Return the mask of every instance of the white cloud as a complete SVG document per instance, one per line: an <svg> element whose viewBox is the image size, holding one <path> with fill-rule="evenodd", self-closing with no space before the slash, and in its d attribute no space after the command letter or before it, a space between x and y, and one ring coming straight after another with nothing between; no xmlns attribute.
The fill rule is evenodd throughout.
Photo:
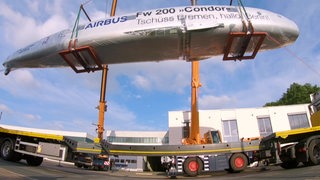
<svg viewBox="0 0 320 180"><path fill-rule="evenodd" d="M27 4L28 9L30 9L32 13L38 14L39 12L39 8L40 2L37 0L30 0Z"/></svg>
<svg viewBox="0 0 320 180"><path fill-rule="evenodd" d="M137 63L114 65L110 66L110 72L113 73L113 79L123 75L129 78L135 86L139 89L151 91L156 91L169 92L180 93L180 94L184 92L185 87L189 86L190 82L190 72L191 68L190 63L183 61L180 60L176 61L168 61L156 63L156 62Z"/></svg>
<svg viewBox="0 0 320 180"><path fill-rule="evenodd" d="M20 70L16 71L13 71L11 75L10 73L10 76L4 76L2 73L1 76L3 77L1 81L0 80L0 85L2 88L10 93L15 96L28 96L30 92L31 92L35 89L33 88L39 88L40 84L37 80L36 81L30 72L31 71L25 70Z"/></svg>
<svg viewBox="0 0 320 180"><path fill-rule="evenodd" d="M29 127L33 125L33 126L37 127L39 125L38 123L40 119L41 121L41 116L37 114L25 113L15 108L11 108L4 104L0 104L0 112L2 112L2 115L0 123L9 124L14 124L24 126L29 126Z"/></svg>
<svg viewBox="0 0 320 180"><path fill-rule="evenodd" d="M152 123L152 125L147 121L143 119L137 119L137 116L135 112L133 112L124 105L119 104L116 102L109 102L108 105L108 109L105 116L105 129L112 130L144 130L142 131L151 130L158 130L159 125L154 126Z"/></svg>
<svg viewBox="0 0 320 180"><path fill-rule="evenodd" d="M30 122L31 121L32 122L41 120L41 116L32 114L25 114L24 113L23 118L25 121L29 121Z"/></svg>
<svg viewBox="0 0 320 180"><path fill-rule="evenodd" d="M67 1L59 0L55 0L53 1L47 1L49 2L44 5L45 9L44 7L44 12L48 13L49 14L63 15L64 14L64 10L66 10L62 7L65 7L69 4L65 2ZM77 4L75 3L73 2L73 4ZM79 5L80 7L80 4Z"/></svg>
<svg viewBox="0 0 320 180"><path fill-rule="evenodd" d="M45 106L49 106L51 107L58 106L57 109L65 106L64 110L67 111L74 112L89 111L95 107L98 103L99 97L99 90L87 88L85 81L78 77L70 78L66 78L62 70L55 70L51 71L49 70L43 71L35 70L35 76L31 72L33 71L23 69L14 71L8 76L0 75L4 77L0 82L1 89L6 91L12 95L13 97L17 98L26 103L30 103L30 105L35 106L41 107L44 103L46 105L42 108L34 108L43 113L46 113ZM55 109L50 108L46 111L54 113ZM71 70L69 73L73 73Z"/></svg>
<svg viewBox="0 0 320 180"><path fill-rule="evenodd" d="M139 125L137 123L136 120L136 115L125 107L114 102L110 102L109 104L108 102L108 108L105 121L105 125L106 123L107 125L106 129L115 129L116 127L123 130L126 129L130 129Z"/></svg>
<svg viewBox="0 0 320 180"><path fill-rule="evenodd" d="M230 107L230 104L234 104L234 99L225 95L221 96L217 97L219 96L207 95L202 95L204 96L200 96L198 101L199 103L199 108L202 109L214 109Z"/></svg>
<svg viewBox="0 0 320 180"><path fill-rule="evenodd" d="M12 110L4 104L0 104L0 112L8 112L8 113L12 112Z"/></svg>
<svg viewBox="0 0 320 180"><path fill-rule="evenodd" d="M54 14L49 17L45 22L37 22L36 19L20 12L16 11L6 4L4 3L0 3L0 15L6 20L0 24L3 26L4 32L5 40L7 44L15 46L16 48L24 46L46 36L59 31L68 27L68 21L59 14Z"/></svg>
<svg viewBox="0 0 320 180"><path fill-rule="evenodd" d="M12 75L12 79L15 83L19 83L21 87L22 86L27 89L32 88L36 88L40 85L30 72L31 71L26 70L22 70L20 71L16 71L14 75Z"/></svg>
<svg viewBox="0 0 320 180"><path fill-rule="evenodd" d="M111 119L112 117L111 121L116 121L117 123L121 122L121 124L131 122L135 121L136 117L134 113L130 111L124 106L122 106L116 103L111 102L109 103L110 107L108 105L108 117L109 115Z"/></svg>
<svg viewBox="0 0 320 180"><path fill-rule="evenodd" d="M135 75L133 79L133 82L132 82L134 86L141 88L145 90L150 90L151 88L151 82L145 77L147 76Z"/></svg>

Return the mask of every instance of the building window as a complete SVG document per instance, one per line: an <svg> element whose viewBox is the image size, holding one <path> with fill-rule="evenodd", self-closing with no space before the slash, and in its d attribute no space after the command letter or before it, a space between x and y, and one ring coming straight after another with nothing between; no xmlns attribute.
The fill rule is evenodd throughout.
<svg viewBox="0 0 320 180"><path fill-rule="evenodd" d="M182 129L182 138L188 138L189 137L190 127L190 122L189 121L185 121L184 124L185 124Z"/></svg>
<svg viewBox="0 0 320 180"><path fill-rule="evenodd" d="M291 129L295 129L302 128L310 127L307 115L306 113L303 113L299 114L294 114L288 115L288 117Z"/></svg>
<svg viewBox="0 0 320 180"><path fill-rule="evenodd" d="M259 128L260 136L263 136L264 137L272 133L273 132L271 123L270 118L271 117L258 117L257 119Z"/></svg>
<svg viewBox="0 0 320 180"><path fill-rule="evenodd" d="M235 120L224 120L222 121L223 127L223 136L224 142L238 142L239 140L238 129L237 125L237 121Z"/></svg>

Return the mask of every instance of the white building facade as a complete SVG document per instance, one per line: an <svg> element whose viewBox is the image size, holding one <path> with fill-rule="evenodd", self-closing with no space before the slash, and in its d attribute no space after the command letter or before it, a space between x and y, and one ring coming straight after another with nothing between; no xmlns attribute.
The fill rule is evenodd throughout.
<svg viewBox="0 0 320 180"><path fill-rule="evenodd" d="M274 132L306 127L310 127L310 116L308 104L303 104L299 105L278 106L255 108L226 109L216 110L199 110L200 128L200 134L202 135L207 131L211 129L220 130L224 142L238 141L242 138L265 136ZM187 136L188 132L188 124L190 127L190 118L191 116L190 111L169 111L169 144L181 144L181 139Z"/></svg>

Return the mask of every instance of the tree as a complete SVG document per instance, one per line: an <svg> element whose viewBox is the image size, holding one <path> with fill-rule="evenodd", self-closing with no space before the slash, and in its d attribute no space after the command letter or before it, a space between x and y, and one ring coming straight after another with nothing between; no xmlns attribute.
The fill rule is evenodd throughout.
<svg viewBox="0 0 320 180"><path fill-rule="evenodd" d="M266 103L264 106L275 106L284 105L299 104L310 103L310 94L320 91L320 89L317 85L313 85L313 86L309 83L307 83L303 85L301 85L297 83L292 83L285 94L284 92L282 96L278 101Z"/></svg>

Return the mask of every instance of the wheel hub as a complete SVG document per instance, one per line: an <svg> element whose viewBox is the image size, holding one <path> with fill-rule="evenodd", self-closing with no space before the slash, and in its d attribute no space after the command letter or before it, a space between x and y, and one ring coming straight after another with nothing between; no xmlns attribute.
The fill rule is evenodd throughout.
<svg viewBox="0 0 320 180"><path fill-rule="evenodd" d="M191 161L188 166L190 170L194 172L195 171L197 171L199 167L199 164L195 161Z"/></svg>
<svg viewBox="0 0 320 180"><path fill-rule="evenodd" d="M3 146L2 155L4 156L8 156L10 149L10 144L9 146L7 142L5 142L5 144Z"/></svg>
<svg viewBox="0 0 320 180"><path fill-rule="evenodd" d="M235 159L235 166L238 168L240 168L244 166L244 159L243 159L239 157Z"/></svg>

